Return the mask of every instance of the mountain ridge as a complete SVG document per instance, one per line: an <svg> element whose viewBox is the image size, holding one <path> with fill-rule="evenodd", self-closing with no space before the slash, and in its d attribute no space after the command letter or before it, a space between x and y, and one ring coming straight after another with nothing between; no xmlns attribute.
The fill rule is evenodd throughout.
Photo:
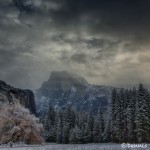
<svg viewBox="0 0 150 150"><path fill-rule="evenodd" d="M98 109L100 105L104 106L102 107L104 111L106 110L110 102L111 91L112 87L106 86L94 85L90 84L82 77L76 74L73 74L69 72L65 71L56 71L52 72L49 79L43 83L41 87L35 92L35 96L36 100L37 108L39 115L44 114L42 111L43 109L45 112L45 114L49 104L50 102L56 109L60 109L64 107L70 106L75 108L76 110L81 111L89 112L95 114L98 112Z"/></svg>

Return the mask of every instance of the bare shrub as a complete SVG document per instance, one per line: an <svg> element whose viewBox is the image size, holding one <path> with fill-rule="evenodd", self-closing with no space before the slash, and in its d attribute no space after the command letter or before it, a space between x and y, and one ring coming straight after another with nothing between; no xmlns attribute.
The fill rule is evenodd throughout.
<svg viewBox="0 0 150 150"><path fill-rule="evenodd" d="M2 144L6 144L10 142L19 142L21 141L27 144L41 144L44 140L42 136L43 128L42 124L39 123L39 119L34 116L35 115L30 114L29 110L24 108L20 106L12 105L4 105L0 110L0 143Z"/></svg>

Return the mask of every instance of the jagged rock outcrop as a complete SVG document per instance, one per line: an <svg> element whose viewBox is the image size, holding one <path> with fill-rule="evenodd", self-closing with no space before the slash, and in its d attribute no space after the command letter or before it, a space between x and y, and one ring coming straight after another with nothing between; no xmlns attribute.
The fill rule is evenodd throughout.
<svg viewBox="0 0 150 150"><path fill-rule="evenodd" d="M4 104L20 104L25 107L29 109L31 113L36 114L36 111L35 100L33 92L30 90L26 90L18 89L6 84L4 81L0 81L0 106Z"/></svg>
<svg viewBox="0 0 150 150"><path fill-rule="evenodd" d="M54 71L56 72L52 72L50 77L48 81L43 83L43 84L40 89L38 89L35 93L36 100L37 106L37 111L39 115L44 115L48 108L49 103L50 103L57 109L59 109L68 106L73 106L76 110L80 111L84 111L96 114L100 105L102 106L103 110L106 110L108 105L109 105L111 92L111 87L102 86L98 86L89 84L88 83L85 79L79 76L65 71L58 72Z"/></svg>

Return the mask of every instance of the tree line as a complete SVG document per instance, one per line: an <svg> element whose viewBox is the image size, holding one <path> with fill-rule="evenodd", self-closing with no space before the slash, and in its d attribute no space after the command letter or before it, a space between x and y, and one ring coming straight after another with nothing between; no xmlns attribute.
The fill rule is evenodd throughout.
<svg viewBox="0 0 150 150"><path fill-rule="evenodd" d="M65 109L55 110L50 104L47 114L43 120L44 127L45 133L44 131L44 136L47 142L66 143L93 143L112 142L119 143L126 142L133 143L150 142L150 95L149 91L140 84L138 88L139 89L133 88L134 89L112 88L111 102L106 112L104 112L100 105L98 112L96 117L93 114L85 112L77 112L71 107L63 108Z"/></svg>
<svg viewBox="0 0 150 150"><path fill-rule="evenodd" d="M125 89L116 90L115 87L112 91L111 114L110 120L111 126L111 139L109 139L113 142L126 142L135 143L150 142L150 94L148 90L141 84L140 83L138 89L134 88L131 90L123 90Z"/></svg>
<svg viewBox="0 0 150 150"><path fill-rule="evenodd" d="M100 109L98 114L96 117L91 114L90 114L83 112L76 112L73 108L69 107L59 111L55 111L53 107L50 105L47 116L46 117L44 121L44 130L45 128L44 136L47 142L66 143L87 143L98 142L102 142L102 136L101 138L102 133L104 130L104 121L103 114Z"/></svg>

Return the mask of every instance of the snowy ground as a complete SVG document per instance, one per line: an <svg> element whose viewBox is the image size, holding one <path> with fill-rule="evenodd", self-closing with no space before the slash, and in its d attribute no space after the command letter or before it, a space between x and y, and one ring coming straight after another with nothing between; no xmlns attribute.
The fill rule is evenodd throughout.
<svg viewBox="0 0 150 150"><path fill-rule="evenodd" d="M122 148L122 145L120 144L47 144L49 145L44 145L36 146L38 145L28 146L19 147L21 146L15 146L12 148L11 148L7 146L0 146L0 149L5 150L150 150L150 145L147 145L147 148L136 148L138 147L134 148Z"/></svg>

